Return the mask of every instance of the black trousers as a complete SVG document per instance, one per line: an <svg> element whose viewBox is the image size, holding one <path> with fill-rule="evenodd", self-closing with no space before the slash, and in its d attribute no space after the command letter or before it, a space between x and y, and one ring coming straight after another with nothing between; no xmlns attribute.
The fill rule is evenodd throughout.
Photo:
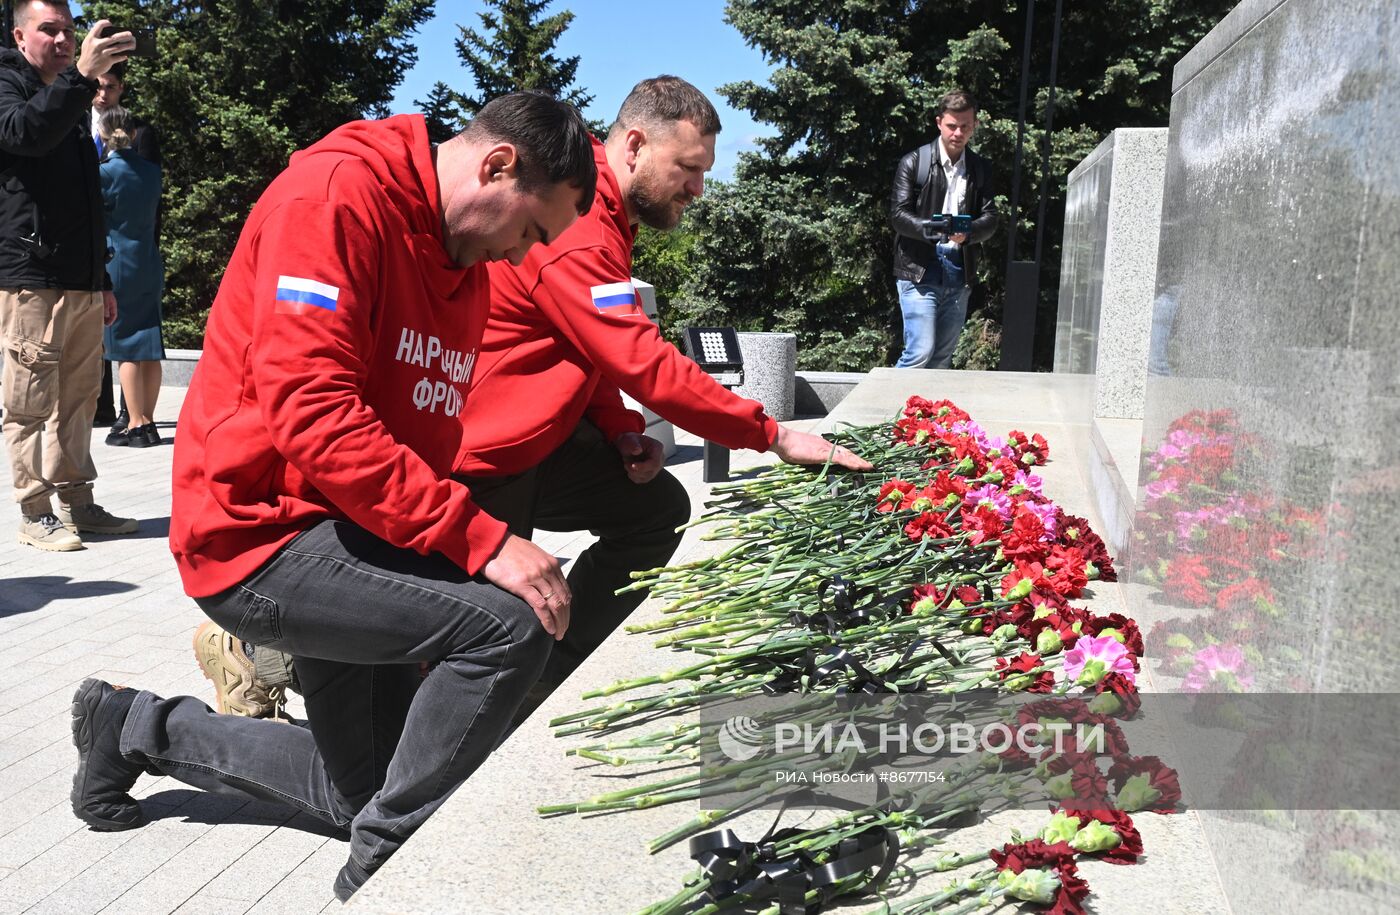
<svg viewBox="0 0 1400 915"><path fill-rule="evenodd" d="M564 638L555 644L540 684L548 689L560 683L627 618L646 596L644 592L613 593L632 582L630 573L666 565L683 537L675 529L690 519L690 501L682 485L665 469L647 484L635 484L627 477L621 456L594 425L584 419L566 442L537 466L519 474L501 477L457 477L471 488L474 500L487 512L508 524L515 535L530 538L536 529L556 532L589 531L600 539L576 559L567 578L573 597L570 624Z"/></svg>

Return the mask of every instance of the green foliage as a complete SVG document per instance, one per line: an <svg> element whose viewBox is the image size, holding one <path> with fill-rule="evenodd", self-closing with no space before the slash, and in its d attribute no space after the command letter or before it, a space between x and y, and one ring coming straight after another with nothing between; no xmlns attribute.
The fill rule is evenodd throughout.
<svg viewBox="0 0 1400 915"><path fill-rule="evenodd" d="M462 122L462 112L458 94L444 83L438 80L433 86L427 99L423 100L414 99L414 103L424 115L429 138L434 143L445 142L461 130Z"/></svg>
<svg viewBox="0 0 1400 915"><path fill-rule="evenodd" d="M655 286L659 314L665 327L669 324L670 306L679 294L682 285L689 274L694 254L695 236L684 224L673 231L659 231L642 225L635 242L632 255L632 272L634 276Z"/></svg>
<svg viewBox="0 0 1400 915"><path fill-rule="evenodd" d="M575 16L568 10L542 17L552 0L485 0L489 10L478 14L483 31L458 25L460 36L454 41L458 56L471 73L476 92L472 95L455 92L439 81L428 100L414 101L422 110L456 132L491 99L517 90L541 90L582 110L594 99L584 88L573 86L580 57L560 58L553 53L554 46ZM589 127L597 134L605 125L592 121Z"/></svg>
<svg viewBox="0 0 1400 915"><path fill-rule="evenodd" d="M869 296L873 240L869 225L856 210L824 194L818 181L793 173L769 175L753 173L735 183L711 183L705 195L689 207L684 226L694 234L688 271L667 323L674 326L717 324L753 331L792 330L797 336L800 369L857 370L874 362L890 346L890 315L871 322L865 305Z"/></svg>
<svg viewBox="0 0 1400 915"><path fill-rule="evenodd" d="M994 370L998 365L1000 354L1000 325L984 315L973 315L967 321L952 358L952 367L956 369L979 370Z"/></svg>
<svg viewBox="0 0 1400 915"><path fill-rule="evenodd" d="M891 265L893 238L888 223L888 194L899 156L934 137L937 98L954 87L974 92L982 107L973 148L993 162L1003 227L983 248L972 312L999 325L1010 216L1007 203L1014 154L1025 6L1012 0L828 0L729 0L725 18L776 67L766 85L742 81L721 87L721 95L772 126L777 136L760 141L758 152L741 156L736 183L717 186L694 206L695 257L682 289L686 324L701 316L728 317L739 326L797 332L801 364L821 368L864 368L893 361L900 328ZM1028 112L1017 257L1032 256L1036 188L1043 173L1048 177L1037 361L1047 365L1054 317L1065 176L1112 128L1166 124L1172 66L1233 4L1233 0L1107 0L1098 4L1065 4L1054 130L1048 160L1040 154L1048 92L1038 90ZM1032 84L1044 84L1048 72L1053 4L1038 4L1031 60ZM991 331L969 320L968 364L995 361Z"/></svg>
<svg viewBox="0 0 1400 915"><path fill-rule="evenodd" d="M158 130L165 167L161 245L167 271L164 304L168 344L177 347L201 346L204 321L243 223L258 195L286 165L289 155L351 119L386 114L393 90L417 58L407 35L431 14L432 0L309 0L249 3L238 0L92 0L83 4L88 22L104 17L124 26L158 26L158 55L132 59L128 72L129 96L123 101Z"/></svg>

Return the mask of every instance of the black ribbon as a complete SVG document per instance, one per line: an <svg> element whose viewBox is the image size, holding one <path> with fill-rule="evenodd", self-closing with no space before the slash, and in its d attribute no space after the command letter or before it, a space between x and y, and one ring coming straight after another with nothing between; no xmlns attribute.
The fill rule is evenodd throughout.
<svg viewBox="0 0 1400 915"><path fill-rule="evenodd" d="M846 629L865 624L873 620L898 616L909 592L906 588L881 598L873 587L861 587L838 575L822 581L817 590L819 599L830 598L831 608L808 614L793 610L789 615L789 622L798 627L804 627L834 635Z"/></svg>
<svg viewBox="0 0 1400 915"><path fill-rule="evenodd" d="M899 660L883 677L869 670L845 648L836 647L829 656L820 657L816 649L809 648L796 658L789 661L766 660L779 669L780 674L761 686L764 693L770 695L810 691L833 680L843 672L849 672L850 677L838 686L835 692L839 695L858 693L867 695L922 692L927 687L923 678L908 686L898 686L894 682L908 663L923 640L919 639L909 645Z"/></svg>
<svg viewBox="0 0 1400 915"><path fill-rule="evenodd" d="M801 849L779 855L776 845L785 839L810 831L794 827L776 831L772 828L757 842L742 842L732 830L724 829L698 836L689 841L690 854L712 882L704 897L705 901L717 903L738 895L745 903L777 898L781 915L817 915L836 898L836 884L864 871L876 868L876 872L861 889L880 885L888 877L898 859L899 843L896 833L883 825L874 825L822 851L825 862L819 862L813 854ZM808 903L807 893L816 890L817 898Z"/></svg>

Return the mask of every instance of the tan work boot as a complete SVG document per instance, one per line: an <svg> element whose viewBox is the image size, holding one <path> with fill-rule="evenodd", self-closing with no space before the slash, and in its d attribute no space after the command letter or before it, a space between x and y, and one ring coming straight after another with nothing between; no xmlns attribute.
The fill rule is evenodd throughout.
<svg viewBox="0 0 1400 915"><path fill-rule="evenodd" d="M83 549L83 544L79 536L65 527L53 513L46 513L41 515L22 515L18 531L18 541L22 544L33 546L45 551L73 551Z"/></svg>
<svg viewBox="0 0 1400 915"><path fill-rule="evenodd" d="M57 509L57 517L64 527L74 533L86 533L119 535L137 532L138 524L137 519L121 518L112 515L99 505L91 503L75 505L67 505L60 502Z"/></svg>
<svg viewBox="0 0 1400 915"><path fill-rule="evenodd" d="M285 690L279 687L267 688L256 679L254 661L244 652L241 640L220 628L215 622L207 621L197 628L193 643L197 660L204 674L215 687L217 710L221 713L253 718L287 721L285 713Z"/></svg>

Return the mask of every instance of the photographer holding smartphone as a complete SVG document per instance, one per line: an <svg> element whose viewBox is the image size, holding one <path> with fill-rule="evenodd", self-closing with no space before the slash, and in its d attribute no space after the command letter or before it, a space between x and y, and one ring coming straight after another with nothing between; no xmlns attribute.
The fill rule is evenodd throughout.
<svg viewBox="0 0 1400 915"><path fill-rule="evenodd" d="M81 533L126 534L136 532L137 520L114 517L92 500L96 472L90 452L92 423L100 381L103 325L115 319L116 303L105 269L106 240L96 152L84 124L102 76L134 50L135 38L129 31L103 35L111 23L100 20L78 48L70 9L64 0L21 0L14 8L14 49L0 50L0 169L9 177L0 189L0 347L4 350L3 431L21 515L18 541L48 551L82 550Z"/></svg>

